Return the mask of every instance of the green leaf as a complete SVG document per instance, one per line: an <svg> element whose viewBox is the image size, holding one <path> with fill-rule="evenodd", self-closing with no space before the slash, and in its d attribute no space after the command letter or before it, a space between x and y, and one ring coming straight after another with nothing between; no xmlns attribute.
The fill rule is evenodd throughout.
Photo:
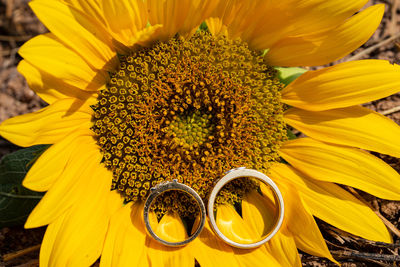
<svg viewBox="0 0 400 267"><path fill-rule="evenodd" d="M289 84L300 76L308 70L302 68L296 67L285 68L283 67L275 67L275 68L278 72L278 77L283 84L287 85Z"/></svg>
<svg viewBox="0 0 400 267"><path fill-rule="evenodd" d="M206 22L202 22L199 27L199 30L206 31L208 30L208 26L207 26Z"/></svg>
<svg viewBox="0 0 400 267"><path fill-rule="evenodd" d="M287 136L289 140L297 139L297 136L289 129L287 129Z"/></svg>
<svg viewBox="0 0 400 267"><path fill-rule="evenodd" d="M38 145L19 150L3 157L0 162L0 228L24 224L28 215L33 209L43 196L43 193L32 191L23 187L22 185L22 181L30 168L37 159L50 145Z"/></svg>

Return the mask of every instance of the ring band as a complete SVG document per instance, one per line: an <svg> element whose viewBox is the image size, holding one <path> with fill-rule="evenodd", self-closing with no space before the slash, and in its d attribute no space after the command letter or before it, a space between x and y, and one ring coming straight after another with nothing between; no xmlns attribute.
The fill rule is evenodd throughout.
<svg viewBox="0 0 400 267"><path fill-rule="evenodd" d="M255 170L244 168L246 167L241 167L229 171L225 173L226 175L221 178L216 184L211 193L208 202L208 216L210 220L211 225L215 233L225 242L235 247L249 249L257 247L265 243L271 239L278 231L281 227L284 215L284 204L282 195L276 184L267 176L264 174ZM279 215L274 227L270 233L265 237L257 242L245 244L238 243L226 237L220 230L217 225L215 220L214 213L215 200L218 194L223 187L225 185L229 182L236 179L240 178L243 177L250 177L255 178L269 185L273 192L275 196L277 202L279 206Z"/></svg>
<svg viewBox="0 0 400 267"><path fill-rule="evenodd" d="M172 182L168 181L161 183L150 189L150 193L145 203L144 208L144 219L145 225L149 234L156 240L161 243L168 246L183 246L187 244L196 238L201 232L203 228L205 223L206 213L205 206L201 198L195 190L185 184L179 183L175 178ZM199 225L196 231L187 239L180 242L170 242L163 239L156 235L156 234L150 226L149 217L150 206L159 195L167 191L171 191L172 190L177 190L185 192L193 197L199 206L201 216Z"/></svg>

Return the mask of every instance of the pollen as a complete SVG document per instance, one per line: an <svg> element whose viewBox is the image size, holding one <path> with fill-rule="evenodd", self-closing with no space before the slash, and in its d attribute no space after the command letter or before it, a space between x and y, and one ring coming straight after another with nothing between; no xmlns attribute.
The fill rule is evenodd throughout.
<svg viewBox="0 0 400 267"><path fill-rule="evenodd" d="M150 47L140 47L128 54L119 57L119 68L111 74L106 87L99 91L97 102L93 107L92 129L103 156L103 163L113 174L112 189L121 193L127 202L145 200L151 188L161 182L176 179L197 191L205 201L216 181L222 177L225 171L242 166L259 170L267 173L271 163L279 160L278 150L286 138L286 131L283 119L283 106L280 100L280 90L284 87L276 77L276 71L264 62L261 52L250 50L246 43L238 39L232 40L225 37L214 37L206 31L199 31L189 39L177 36L166 42L159 42ZM219 201L238 202L249 186L236 185L225 190ZM167 208L164 201L157 204L160 213ZM175 201L181 198L169 197Z"/></svg>

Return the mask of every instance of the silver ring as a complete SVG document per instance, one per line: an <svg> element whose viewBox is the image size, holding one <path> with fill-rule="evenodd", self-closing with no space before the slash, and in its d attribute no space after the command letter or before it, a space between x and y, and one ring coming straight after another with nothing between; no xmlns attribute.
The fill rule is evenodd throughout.
<svg viewBox="0 0 400 267"><path fill-rule="evenodd" d="M161 243L168 246L183 246L194 240L201 232L203 228L205 223L205 219L206 215L205 206L201 198L195 190L185 184L179 183L175 178L172 182L168 181L161 183L150 189L150 193L145 203L144 208L144 219L145 225L149 234L156 240ZM199 225L196 231L187 239L183 241L179 242L170 242L163 239L156 235L156 234L150 226L149 217L150 206L157 197L164 192L172 190L177 190L185 192L193 197L199 206L201 216Z"/></svg>
<svg viewBox="0 0 400 267"><path fill-rule="evenodd" d="M284 204L282 195L276 184L272 181L269 177L262 173L252 169L248 169L244 167L240 167L229 171L217 182L210 195L208 202L208 216L210 220L211 225L215 233L225 242L230 245L235 247L249 249L254 248L260 246L268 241L277 233L281 226L283 221L284 213ZM265 237L257 242L245 244L238 243L228 238L221 232L216 223L214 215L214 210L215 200L219 192L227 183L241 177L252 177L262 181L270 186L273 191L274 195L279 206L279 215L274 227L270 233Z"/></svg>

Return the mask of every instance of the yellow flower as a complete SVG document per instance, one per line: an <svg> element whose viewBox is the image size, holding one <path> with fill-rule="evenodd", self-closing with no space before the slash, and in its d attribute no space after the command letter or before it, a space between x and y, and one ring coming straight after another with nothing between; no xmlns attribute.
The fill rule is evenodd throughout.
<svg viewBox="0 0 400 267"><path fill-rule="evenodd" d="M397 92L400 84L400 67L381 60L366 60L344 63L320 70L307 72L286 87L275 77L273 66L310 66L327 64L355 50L373 34L383 16L383 5L372 6L354 15L368 1L358 0L266 1L262 0L222 1L178 0L70 0L60 1L34 0L29 4L50 32L33 38L19 50L23 58L18 67L32 89L50 105L39 111L9 119L0 125L0 134L17 145L53 144L36 162L22 184L35 191L48 191L26 221L26 228L48 225L40 253L40 266L88 266L101 257L100 266L194 266L195 260L202 266L302 266L296 249L333 260L313 216L353 234L376 241L391 242L391 236L383 223L368 207L337 184L348 185L385 199L400 200L400 176L389 166L364 150L400 157L400 128L392 121L359 105ZM278 185L283 194L286 210L283 228L270 242L255 250L242 250L228 246L215 236L208 224L199 237L185 247L173 248L163 246L146 234L142 218L143 202L150 187L161 181L176 178L194 188L205 200L215 180L226 170L241 166L251 167L267 173ZM257 191L234 188L223 196L217 211L218 219L230 218L239 234L249 225L257 232L267 211L259 206L263 200ZM186 230L179 214L161 202L152 217L159 235L185 236ZM286 125L296 128L309 137L289 140L286 136ZM231 205L239 198L242 203L242 217ZM196 31L204 20L209 31Z"/></svg>

